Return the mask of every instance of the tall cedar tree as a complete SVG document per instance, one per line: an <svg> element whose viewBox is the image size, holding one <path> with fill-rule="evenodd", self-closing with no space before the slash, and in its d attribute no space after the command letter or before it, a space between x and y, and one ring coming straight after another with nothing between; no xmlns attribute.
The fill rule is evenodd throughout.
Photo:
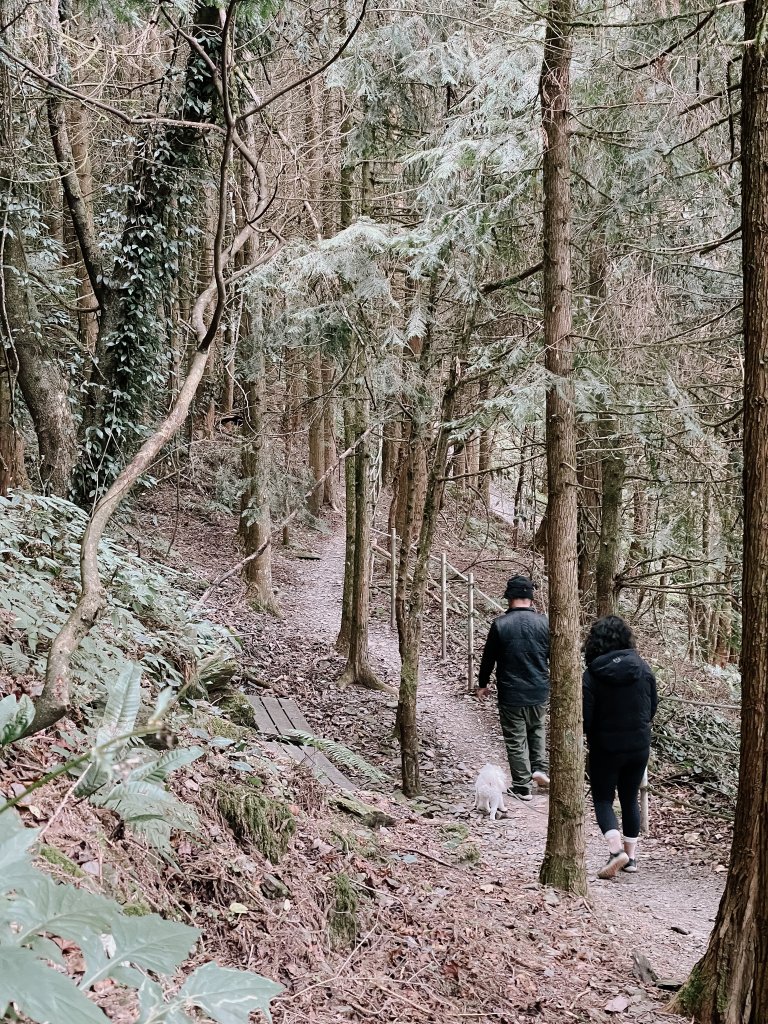
<svg viewBox="0 0 768 1024"><path fill-rule="evenodd" d="M543 234L543 283L545 366L556 382L548 389L546 399L546 437L548 480L547 534L551 641L551 762L552 778L547 845L540 875L542 883L583 895L587 890L584 857L583 743L580 675L577 521L576 422L573 370L571 256L571 219L569 113L572 34L570 0L552 0L548 17L540 89L545 144L543 160L544 211Z"/></svg>
<svg viewBox="0 0 768 1024"><path fill-rule="evenodd" d="M768 644L768 530L765 523L768 504L768 40L765 33L768 0L747 0L745 7L745 45L742 76L741 150L742 156L742 235L745 360L744 403L744 484L742 718L739 787L728 878L707 952L675 1000L677 1008L701 1024L764 1024L768 1019Z"/></svg>

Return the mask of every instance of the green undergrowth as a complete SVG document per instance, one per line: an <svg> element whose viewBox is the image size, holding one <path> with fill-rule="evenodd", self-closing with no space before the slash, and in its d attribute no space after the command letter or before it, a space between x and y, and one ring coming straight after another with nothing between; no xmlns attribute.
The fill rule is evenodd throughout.
<svg viewBox="0 0 768 1024"><path fill-rule="evenodd" d="M328 917L328 929L330 942L333 948L355 946L358 934L358 914L360 897L358 884L343 870L331 877L329 888L330 902Z"/></svg>
<svg viewBox="0 0 768 1024"><path fill-rule="evenodd" d="M470 833L468 827L461 823L450 823L440 827L445 838L443 844L445 848L455 855L459 862L471 865L479 863L481 858L480 851L476 844L469 839Z"/></svg>
<svg viewBox="0 0 768 1024"><path fill-rule="evenodd" d="M268 795L263 790L263 785L259 779L253 778L242 784L225 783L216 787L214 792L217 806L237 839L250 841L272 864L277 864L287 851L296 828L295 819L285 800Z"/></svg>
<svg viewBox="0 0 768 1024"><path fill-rule="evenodd" d="M738 721L731 721L715 708L677 703L673 706L662 704L654 724L653 748L656 761L655 783L682 783L694 790L731 800L735 799L738 783L740 737Z"/></svg>
<svg viewBox="0 0 768 1024"><path fill-rule="evenodd" d="M193 585L193 579L167 568L155 569L113 541L106 538L99 547L102 579L108 584L109 605L80 647L73 660L74 699L81 706L105 701L111 683L131 660L138 662L146 679L179 688L203 660L226 651L230 660L235 652L235 642L227 631L193 613L188 591ZM12 677L43 676L49 646L73 606L79 591L79 547L87 520L85 512L63 499L16 492L9 498L0 498L0 666Z"/></svg>
<svg viewBox="0 0 768 1024"><path fill-rule="evenodd" d="M64 874L69 877L78 879L86 877L86 873L72 860L52 845L44 844L40 844L38 851L39 856L59 872Z"/></svg>

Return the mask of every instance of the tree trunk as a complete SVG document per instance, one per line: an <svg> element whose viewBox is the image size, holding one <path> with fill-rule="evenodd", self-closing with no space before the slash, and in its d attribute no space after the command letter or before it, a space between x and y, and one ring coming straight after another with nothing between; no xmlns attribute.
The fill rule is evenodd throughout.
<svg viewBox="0 0 768 1024"><path fill-rule="evenodd" d="M610 418L601 421L600 435L605 453L602 460L602 494L599 544L595 572L597 613L599 617L616 613L617 597L616 579L621 548L622 524L623 490L626 471L626 461L619 449L620 442L615 433L616 423Z"/></svg>
<svg viewBox="0 0 768 1024"><path fill-rule="evenodd" d="M742 232L745 360L744 381L744 487L742 709L739 785L728 878L707 951L674 1001L675 1007L701 1024L764 1024L768 1019L768 647L764 641L768 619L768 533L765 528L765 510L768 506L768 50L763 29L768 13L767 0L745 0L745 46L742 73L741 151L742 157Z"/></svg>
<svg viewBox="0 0 768 1024"><path fill-rule="evenodd" d="M38 443L40 483L44 492L66 497L77 453L74 421L68 396L67 380L44 334L35 328L41 321L33 294L24 281L28 275L25 256L20 240L21 234L19 220L0 211L0 249L3 253L2 270L2 287L5 315L0 320L0 331L6 345L15 349L18 365L17 382L34 425Z"/></svg>
<svg viewBox="0 0 768 1024"><path fill-rule="evenodd" d="M549 566L549 607L551 638L550 668L552 683L550 719L551 773L550 808L546 849L540 873L541 883L583 895L587 890L584 856L584 762L582 724L577 538L576 419L574 398L570 232L571 220L569 127L571 41L571 0L551 0L546 32L540 88L545 144L543 162L544 206L543 239L543 289L545 366L557 382L547 390L546 405L548 486L547 543Z"/></svg>
<svg viewBox="0 0 768 1024"><path fill-rule="evenodd" d="M363 381L359 380L355 383L360 390L354 401L352 443L358 444L354 454L349 460L354 476L354 534L352 564L352 584L349 596L349 630L348 661L340 680L341 685L354 684L373 689L380 689L381 685L370 668L368 646L368 631L370 611L371 498L370 491L370 440L365 435L369 425L369 412L367 392Z"/></svg>
<svg viewBox="0 0 768 1024"><path fill-rule="evenodd" d="M78 178L83 199L86 219L91 233L95 235L93 216L93 202L94 186L91 161L88 149L89 127L88 110L84 105L77 103L67 105L67 119L69 123L74 168ZM78 320L80 341L89 353L94 353L98 335L98 303L85 264L78 247L78 254L76 271L79 283L78 292Z"/></svg>
<svg viewBox="0 0 768 1024"><path fill-rule="evenodd" d="M326 472L336 464L337 458L335 424L335 414L336 404L332 393L334 384L334 374L332 364L324 359L322 363L322 386L324 394L323 430L324 450L324 467ZM337 507L335 482L333 474L328 474L324 479L322 501L323 505L333 509Z"/></svg>
<svg viewBox="0 0 768 1024"><path fill-rule="evenodd" d="M7 497L10 487L29 486L24 467L23 443L15 422L15 412L13 399L14 375L11 371L10 359L11 351L6 349L7 364L5 368L0 369L0 496Z"/></svg>
<svg viewBox="0 0 768 1024"><path fill-rule="evenodd" d="M325 468L325 419L322 399L322 372L320 351L309 354L307 362L307 397L309 468L312 479L319 481L323 477ZM317 518L321 509L324 489L322 485L318 485L311 493L308 503L309 512Z"/></svg>
<svg viewBox="0 0 768 1024"><path fill-rule="evenodd" d="M440 427L432 447L423 508L419 517L418 541L412 583L408 586L409 545L401 544L397 586L396 611L401 669L396 725L401 751L402 787L406 796L416 796L420 791L419 760L419 742L416 711L423 611L429 571L429 560L444 492L450 438L446 424L454 420L457 389L459 358L451 359L451 367L441 403ZM410 438L406 479L407 501L405 518L409 534L412 525L417 519L416 510L418 468L423 444L413 429Z"/></svg>
<svg viewBox="0 0 768 1024"><path fill-rule="evenodd" d="M272 529L270 502L270 474L271 458L266 417L266 371L260 318L257 319L255 337L249 317L244 313L243 334L251 349L249 362L251 378L247 385L243 431L245 442L243 449L243 474L246 479L246 489L243 499L242 532L246 556L256 552L266 543L263 552L245 566L246 593L249 601L256 609L279 615L279 607L274 595L272 575L272 549L270 541Z"/></svg>
<svg viewBox="0 0 768 1024"><path fill-rule="evenodd" d="M349 654L352 626L356 525L355 476L355 459L349 456L344 462L345 500L345 560L340 629L336 642L336 649L341 653ZM355 434L353 400L348 387L344 389L343 402L344 437L345 449L352 447L355 441Z"/></svg>
<svg viewBox="0 0 768 1024"><path fill-rule="evenodd" d="M592 438L585 434L579 460L578 529L578 576L582 613L587 616L591 616L596 608L595 585L595 578L600 536L600 499L603 483L601 476L601 463L593 448Z"/></svg>
<svg viewBox="0 0 768 1024"><path fill-rule="evenodd" d="M49 338L39 327L42 321L33 293L27 283L29 279L26 257L21 239L23 235L22 224L14 209L18 208L18 201L11 191L11 184L17 177L12 161L14 147L13 126L13 99L8 68L3 65L0 69L0 255L2 264L0 268L0 338L7 352L14 354L6 367L14 374L35 428L38 443L40 481L44 492L66 497L76 457L75 427L68 395L67 377L63 373ZM7 381L9 404L12 395Z"/></svg>

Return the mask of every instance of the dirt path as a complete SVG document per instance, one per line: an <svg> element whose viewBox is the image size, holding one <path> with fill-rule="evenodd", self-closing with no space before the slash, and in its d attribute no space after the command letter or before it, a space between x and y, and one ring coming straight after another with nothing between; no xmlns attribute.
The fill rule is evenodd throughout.
<svg viewBox="0 0 768 1024"><path fill-rule="evenodd" d="M426 794L435 800L435 814L459 818L467 824L482 855L481 869L487 872L490 880L503 879L511 865L535 882L545 846L548 804L547 795L537 794L529 805L510 799L508 818L492 824L470 812L472 783L479 768L488 761L506 764L494 706L480 706L475 699L464 694L455 666L440 666L427 657L423 658L418 708L424 741L423 778ZM640 872L609 882L597 880L594 874L605 858L604 846L588 806L587 824L590 892L593 903L626 942L629 953L636 949L647 955L658 974L682 978L704 950L720 896L720 878L709 869L686 866L676 848L668 848L652 837L642 840L639 848ZM305 636L309 628L313 642L332 645L339 627L344 561L344 535L337 529L313 545L320 560L297 561L283 604L285 619L280 629ZM374 619L371 625L370 648L373 666L380 675L396 686L399 664L396 638L387 623ZM393 713L394 700L377 695L376 705L388 716ZM358 693L349 700L358 706ZM653 807L651 803L651 828L653 832Z"/></svg>

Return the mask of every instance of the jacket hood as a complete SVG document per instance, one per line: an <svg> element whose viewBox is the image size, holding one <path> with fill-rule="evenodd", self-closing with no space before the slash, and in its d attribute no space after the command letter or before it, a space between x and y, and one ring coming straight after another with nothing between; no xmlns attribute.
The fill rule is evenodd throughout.
<svg viewBox="0 0 768 1024"><path fill-rule="evenodd" d="M605 684L615 686L628 686L640 680L646 665L634 649L627 649L608 652L596 658L589 664L588 669L593 678Z"/></svg>

